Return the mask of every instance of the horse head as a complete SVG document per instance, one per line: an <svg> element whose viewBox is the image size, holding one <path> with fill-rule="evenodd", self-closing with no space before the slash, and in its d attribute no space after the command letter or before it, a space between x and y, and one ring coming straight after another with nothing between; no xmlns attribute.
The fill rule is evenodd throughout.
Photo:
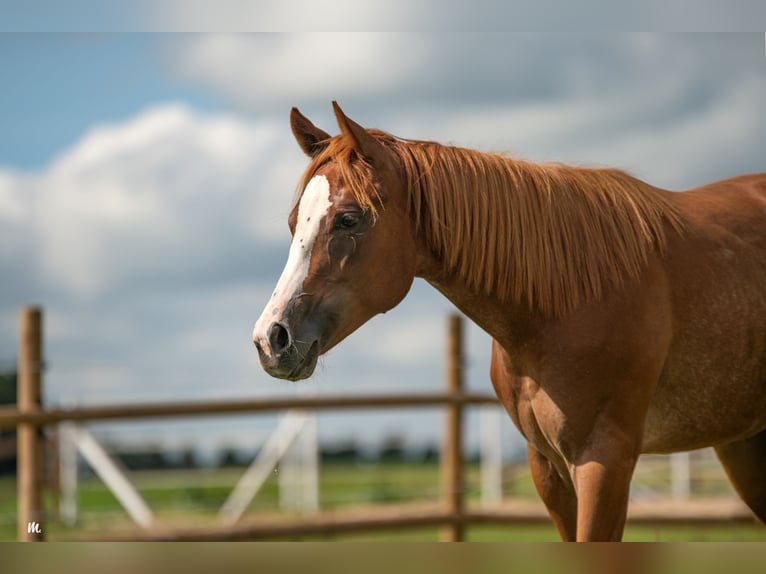
<svg viewBox="0 0 766 574"><path fill-rule="evenodd" d="M385 312L398 304L408 292L415 276L416 242L408 214L405 187L393 156L382 141L346 116L337 104L332 102L341 134L333 137L315 126L294 107L291 113L291 128L300 147L312 159L299 188L299 194L288 221L292 239L287 262L271 297L255 325L253 337L263 368L272 376L292 380L305 379L313 373L319 356L333 347L376 314Z"/></svg>

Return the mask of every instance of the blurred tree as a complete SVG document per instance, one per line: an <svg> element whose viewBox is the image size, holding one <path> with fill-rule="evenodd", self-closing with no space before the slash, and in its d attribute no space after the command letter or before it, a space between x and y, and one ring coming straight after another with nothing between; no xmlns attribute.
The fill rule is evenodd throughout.
<svg viewBox="0 0 766 574"><path fill-rule="evenodd" d="M7 370L5 371L0 371L0 404L16 404L16 389L17 375L15 371L11 370Z"/></svg>
<svg viewBox="0 0 766 574"><path fill-rule="evenodd" d="M243 458L236 448L231 446L225 446L221 448L217 465L220 468L230 468L244 466Z"/></svg>
<svg viewBox="0 0 766 574"><path fill-rule="evenodd" d="M16 472L16 429L0 429L0 474L12 474ZM17 376L15 371L9 369L0 372L0 405L15 405L16 401L16 392Z"/></svg>
<svg viewBox="0 0 766 574"><path fill-rule="evenodd" d="M185 469L194 469L198 467L198 462L194 450L190 447L183 449L181 457L180 468Z"/></svg>
<svg viewBox="0 0 766 574"><path fill-rule="evenodd" d="M382 462L395 462L402 461L405 457L405 441L400 435L390 435L383 440L379 455L379 460Z"/></svg>
<svg viewBox="0 0 766 574"><path fill-rule="evenodd" d="M421 451L420 456L420 461L425 463L429 463L438 462L440 455L440 450L438 446L434 444L429 444Z"/></svg>
<svg viewBox="0 0 766 574"><path fill-rule="evenodd" d="M358 462L362 456L357 442L353 439L349 439L341 442L329 445L322 445L320 453L322 462Z"/></svg>

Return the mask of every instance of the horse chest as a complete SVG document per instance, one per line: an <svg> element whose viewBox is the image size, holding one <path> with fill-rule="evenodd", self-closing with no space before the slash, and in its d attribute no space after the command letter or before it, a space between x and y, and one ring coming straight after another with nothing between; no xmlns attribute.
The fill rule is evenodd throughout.
<svg viewBox="0 0 766 574"><path fill-rule="evenodd" d="M535 380L528 377L503 377L493 376L493 384L500 399L517 428L528 442L551 460L563 461L571 457L570 449L565 441L567 425L566 417L545 390L541 388Z"/></svg>
<svg viewBox="0 0 766 574"><path fill-rule="evenodd" d="M538 450L547 455L552 459L560 458L565 459L571 458L565 439L566 435L566 418L548 394L533 381L525 380L519 383L524 390L523 398L516 404L519 429L529 442L535 446Z"/></svg>

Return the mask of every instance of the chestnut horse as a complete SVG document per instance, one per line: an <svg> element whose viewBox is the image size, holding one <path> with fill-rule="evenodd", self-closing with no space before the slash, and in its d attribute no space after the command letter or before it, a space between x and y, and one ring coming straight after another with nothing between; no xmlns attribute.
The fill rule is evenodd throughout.
<svg viewBox="0 0 766 574"><path fill-rule="evenodd" d="M290 123L299 145L311 159L288 222L293 238L285 269L252 334L264 369L275 377L294 380L310 377L319 357L376 314L387 311L403 300L416 276L425 278L494 339L490 375L495 391L528 444L528 457L536 487L563 540L618 540L622 537L633 470L640 453L664 453L713 446L738 494L761 520L766 520L766 174L742 176L675 193L653 187L618 170L535 163L430 142L405 140L357 125L333 103L341 134L332 138L293 108Z"/></svg>

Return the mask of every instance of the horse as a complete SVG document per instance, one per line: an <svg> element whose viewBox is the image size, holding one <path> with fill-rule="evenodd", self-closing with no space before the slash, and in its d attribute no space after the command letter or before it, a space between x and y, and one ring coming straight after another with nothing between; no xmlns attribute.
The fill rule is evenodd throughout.
<svg viewBox="0 0 766 574"><path fill-rule="evenodd" d="M333 137L292 108L291 131L310 161L298 187L288 222L292 237L286 266L252 333L262 367L272 376L295 381L311 376L318 358L375 315L389 311L405 297L415 277L424 278L493 338L490 377L494 390L526 442L534 484L563 541L622 540L632 475L639 454L676 452L712 446L738 494L762 522L766 516L766 173L739 176L681 192L662 190L617 169L534 162L427 141L409 140L357 124L332 102L340 133Z"/></svg>

